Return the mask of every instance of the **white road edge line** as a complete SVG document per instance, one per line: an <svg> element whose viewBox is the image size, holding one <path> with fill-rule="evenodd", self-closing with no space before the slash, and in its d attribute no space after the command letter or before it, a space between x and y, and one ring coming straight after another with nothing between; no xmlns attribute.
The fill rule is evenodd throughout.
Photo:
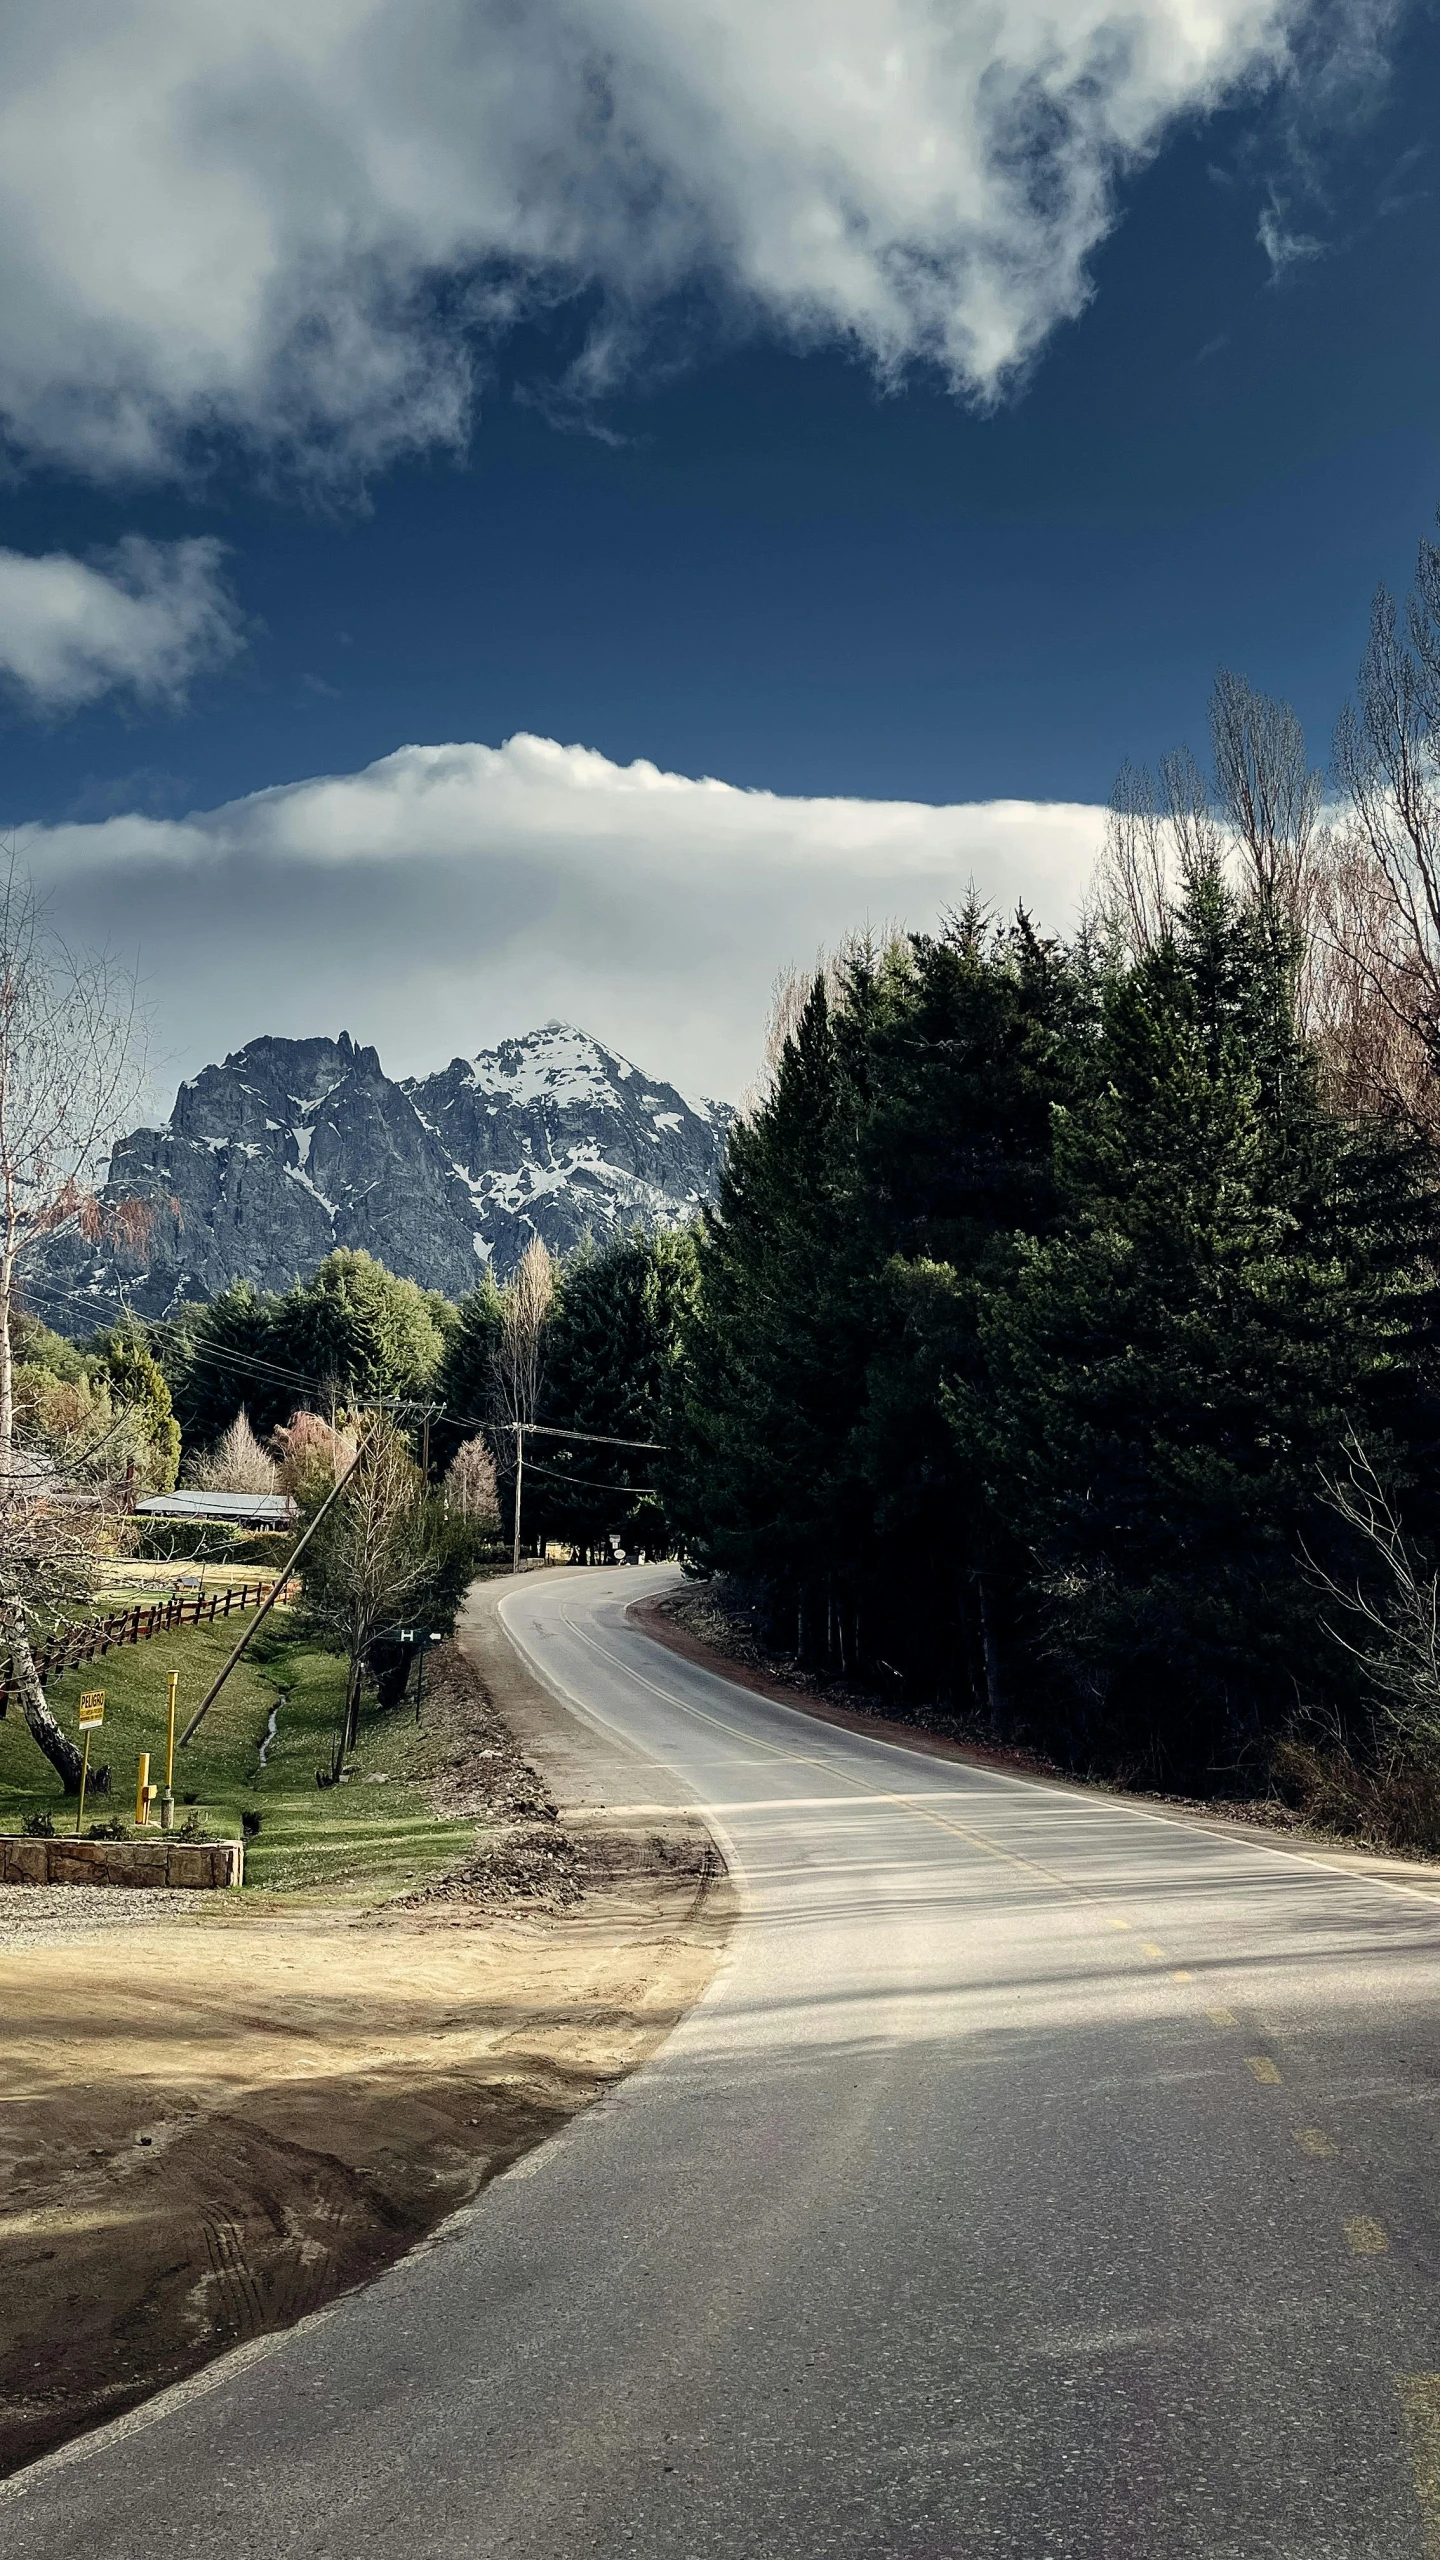
<svg viewBox="0 0 1440 2560"><path fill-rule="evenodd" d="M1244 1837L1229 1839L1197 1821L1140 1807L1121 1797L1090 1798L1078 1795L1065 1782L987 1770L980 1773L1013 1790L1062 1796L1134 1819L1183 1830L1220 1848L1247 1850L1276 1859L1288 1866L1307 1865L1329 1875L1411 1898L1435 1913L1440 1906L1440 1885L1430 1890L1329 1860L1317 1852L1287 1849ZM805 1710L764 1696L698 1663L686 1666L721 1687L811 1726L823 1720L808 1716ZM911 1745L869 1735L852 1737L873 1748L936 1765L932 1756ZM629 1630L664 1655L666 1648L631 1621Z"/></svg>

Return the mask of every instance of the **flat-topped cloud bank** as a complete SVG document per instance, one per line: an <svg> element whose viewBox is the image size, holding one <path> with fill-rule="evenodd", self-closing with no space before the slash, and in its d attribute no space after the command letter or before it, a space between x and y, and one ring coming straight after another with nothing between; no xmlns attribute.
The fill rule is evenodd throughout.
<svg viewBox="0 0 1440 2560"><path fill-rule="evenodd" d="M930 925L973 886L1000 912L1022 901L1051 928L1072 922L1103 834L1103 812L1085 804L1014 800L951 804L789 796L612 760L581 746L520 734L501 744L406 745L355 774L304 779L181 818L135 815L22 831L26 856L68 932L137 953L153 1012L156 1073L190 1074L257 1031L309 1038L319 1022L363 1022L394 1074L428 1072L439 1052L467 1053L554 1016L580 1021L615 1049L661 1060L680 1085L737 1098L754 1073L774 975L866 924Z"/></svg>

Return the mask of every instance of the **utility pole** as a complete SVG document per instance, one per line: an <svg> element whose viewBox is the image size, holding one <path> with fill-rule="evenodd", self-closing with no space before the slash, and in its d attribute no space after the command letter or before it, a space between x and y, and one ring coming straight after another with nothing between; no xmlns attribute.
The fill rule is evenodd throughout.
<svg viewBox="0 0 1440 2560"><path fill-rule="evenodd" d="M513 1535L513 1571L518 1574L520 1567L521 1535L521 1517L523 1474L523 1441L524 1425L518 1421L515 1425L516 1437L516 1472Z"/></svg>
<svg viewBox="0 0 1440 2560"><path fill-rule="evenodd" d="M296 1543L276 1581L179 1738L181 1748L188 1744L256 1632L284 1589L299 1558L369 1452L369 1436L362 1439L353 1459Z"/></svg>

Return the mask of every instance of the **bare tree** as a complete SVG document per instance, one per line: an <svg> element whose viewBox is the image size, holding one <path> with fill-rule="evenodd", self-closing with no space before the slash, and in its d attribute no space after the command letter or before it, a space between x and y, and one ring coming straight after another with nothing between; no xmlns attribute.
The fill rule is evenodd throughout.
<svg viewBox="0 0 1440 2560"><path fill-rule="evenodd" d="M1093 917L1107 943L1134 959L1148 957L1158 946L1168 929L1176 889L1172 855L1152 773L1127 761L1121 767L1111 793L1104 842L1093 893Z"/></svg>
<svg viewBox="0 0 1440 2560"><path fill-rule="evenodd" d="M10 1652L9 1687L18 1698L30 1735L72 1794L80 1785L81 1751L62 1729L49 1706L36 1667L30 1631L37 1612L52 1624L88 1613L96 1566L105 1547L103 1512L98 1501L87 1506L46 1471L37 1452L28 1484L23 1464L14 1464L7 1479L0 1558L0 1629Z"/></svg>
<svg viewBox="0 0 1440 2560"><path fill-rule="evenodd" d="M359 1443L354 1434L306 1408L293 1412L288 1424L278 1426L271 1435L271 1444L278 1453L277 1481L279 1489L302 1501L316 1498L319 1486L337 1486L356 1455Z"/></svg>
<svg viewBox="0 0 1440 2560"><path fill-rule="evenodd" d="M479 1433L461 1443L443 1481L447 1509L476 1524L477 1529L492 1532L499 1528L499 1513L495 1461L486 1439Z"/></svg>
<svg viewBox="0 0 1440 2560"><path fill-rule="evenodd" d="M35 1666L31 1627L38 1616L50 1630L89 1615L96 1568L114 1545L113 1487L119 1470L135 1451L135 1408L104 1396L54 1425L41 1423L13 1441L0 1495L0 1633L9 1646L8 1685L19 1697L29 1732L71 1792L78 1786L81 1756L51 1712Z"/></svg>
<svg viewBox="0 0 1440 2560"><path fill-rule="evenodd" d="M1320 1589L1345 1616L1353 1633L1327 1622L1327 1631L1360 1665L1392 1739L1400 1750L1440 1745L1440 1575L1407 1537L1392 1494L1354 1430L1345 1435L1343 1471L1322 1478L1323 1499L1360 1538L1380 1576L1378 1591L1359 1579L1344 1587L1310 1561L1311 1574Z"/></svg>
<svg viewBox="0 0 1440 2560"><path fill-rule="evenodd" d="M31 881L11 850L0 875L0 1620L11 1658L11 1675L33 1736L70 1787L78 1783L79 1757L47 1709L29 1638L34 1611L52 1613L87 1594L95 1543L74 1495L42 1448L17 1448L11 1320L26 1260L38 1246L68 1229L98 1235L106 1221L93 1188L102 1157L125 1123L138 1086L135 989L102 958L74 954L48 926ZM110 1215L119 1231L137 1237L148 1227L148 1211L126 1203Z"/></svg>
<svg viewBox="0 0 1440 2560"><path fill-rule="evenodd" d="M11 851L0 880L0 1466L13 1440L13 1380L10 1317L25 1259L39 1244L71 1228L96 1236L106 1222L93 1188L101 1160L124 1126L138 1089L138 1022L134 987L102 957L73 952L48 926L31 880ZM108 1214L124 1231L142 1234L150 1221L143 1204L127 1202Z"/></svg>
<svg viewBox="0 0 1440 2560"><path fill-rule="evenodd" d="M366 1660L375 1638L392 1624L423 1583L429 1569L425 1536L425 1485L402 1436L388 1420L376 1419L350 1482L313 1545L303 1576L306 1613L341 1637L349 1660L345 1702L334 1773L353 1744Z"/></svg>
<svg viewBox="0 0 1440 2560"><path fill-rule="evenodd" d="M257 1494L271 1494L280 1490L280 1469L275 1459L265 1450L254 1433L244 1406L214 1448L196 1459L188 1469L191 1486L203 1491Z"/></svg>
<svg viewBox="0 0 1440 2560"><path fill-rule="evenodd" d="M1351 1119L1378 1118L1396 1122L1440 1149L1440 1083L1435 1074L1433 1044L1427 1039L1425 990L1410 938L1386 876L1357 827L1346 825L1324 831L1318 847L1309 957L1304 986L1306 1026L1317 1044L1332 1105Z"/></svg>
<svg viewBox="0 0 1440 2560"><path fill-rule="evenodd" d="M1415 585L1402 613L1385 589L1376 596L1356 704L1347 709L1337 730L1335 764L1347 800L1351 867L1365 882L1349 920L1357 927L1353 957L1375 1006L1392 1014L1402 1036L1401 1048L1424 1052L1430 1081L1440 1069L1440 547L1428 542L1421 545ZM1421 1113L1432 1132L1437 1112L1432 1098Z"/></svg>
<svg viewBox="0 0 1440 2560"><path fill-rule="evenodd" d="M1273 884L1303 870L1303 854L1284 833L1284 813L1295 799L1291 769L1298 726L1288 706L1254 695L1244 680L1222 672L1211 698L1216 768L1214 792L1189 749L1168 752L1160 761L1158 779L1145 767L1123 764L1114 786L1093 895L1092 917L1105 941L1133 962L1151 956L1164 941L1186 889L1208 875L1240 865L1245 891L1252 898L1275 894ZM1290 845L1288 869L1281 851Z"/></svg>
<svg viewBox="0 0 1440 2560"><path fill-rule="evenodd" d="M1290 704L1255 692L1245 678L1222 669L1211 696L1211 723L1217 800L1231 835L1250 895L1268 920L1303 937L1307 929L1314 856L1323 796L1323 775L1309 767L1301 723Z"/></svg>
<svg viewBox="0 0 1440 2560"><path fill-rule="evenodd" d="M546 1329L555 1289L554 1266L540 1237L533 1237L503 1293L499 1340L491 1359L497 1415L514 1440L515 1466L513 1566L518 1573L520 1557L525 1431L537 1419L543 1375Z"/></svg>

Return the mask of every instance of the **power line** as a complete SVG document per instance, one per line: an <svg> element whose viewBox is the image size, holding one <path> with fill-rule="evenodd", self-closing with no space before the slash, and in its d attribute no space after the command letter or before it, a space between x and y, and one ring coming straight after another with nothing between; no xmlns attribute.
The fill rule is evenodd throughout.
<svg viewBox="0 0 1440 2560"><path fill-rule="evenodd" d="M262 1355L208 1342L202 1337L184 1344L186 1361L246 1375L260 1384L292 1385L323 1397L333 1384L354 1382L324 1379L266 1359ZM670 1445L529 1422L522 1423L456 1413L447 1408L430 1406L432 1417L462 1427L491 1433L521 1431L571 1444L600 1445L653 1454L666 1454ZM57 1304L72 1304L96 1314L94 1303L82 1293L27 1280L24 1294ZM424 1410L418 1398L376 1396L367 1400L374 1406L399 1411Z"/></svg>
<svg viewBox="0 0 1440 2560"><path fill-rule="evenodd" d="M446 1417L456 1422L473 1424L476 1428L508 1432L520 1430L529 1435L547 1436L569 1443L583 1442L653 1453L665 1453L670 1445L587 1432L559 1426L543 1426L529 1421L519 1424L512 1421L491 1419L482 1422L478 1417L451 1415Z"/></svg>
<svg viewBox="0 0 1440 2560"><path fill-rule="evenodd" d="M575 1477L545 1466L542 1462L531 1460L528 1472L539 1475L548 1480L579 1487L588 1492L599 1495L620 1495L656 1498L656 1488L650 1487L618 1486Z"/></svg>

